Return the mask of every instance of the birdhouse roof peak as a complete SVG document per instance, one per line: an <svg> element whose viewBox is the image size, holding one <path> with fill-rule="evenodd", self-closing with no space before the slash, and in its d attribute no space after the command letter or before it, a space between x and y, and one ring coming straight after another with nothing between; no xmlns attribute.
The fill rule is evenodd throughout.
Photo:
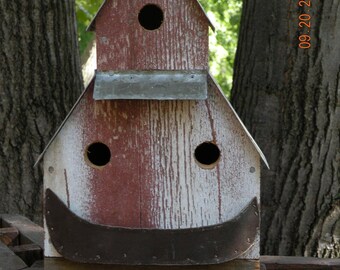
<svg viewBox="0 0 340 270"><path fill-rule="evenodd" d="M87 31L95 31L95 28L96 20L98 16L101 12L105 6L105 4L112 0L104 0L98 11L91 22L87 29ZM201 11L206 19L208 24L214 32L215 30L215 28L205 11L203 7L199 1L197 0L188 0L186 1L191 1L195 2L200 11Z"/></svg>

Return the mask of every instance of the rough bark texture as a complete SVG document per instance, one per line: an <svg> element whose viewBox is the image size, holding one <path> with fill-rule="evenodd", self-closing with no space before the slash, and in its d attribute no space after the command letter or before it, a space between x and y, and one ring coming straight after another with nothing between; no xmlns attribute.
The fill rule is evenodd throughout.
<svg viewBox="0 0 340 270"><path fill-rule="evenodd" d="M32 165L79 95L82 87L74 12L74 1L46 0L14 1L0 0L0 97L0 213L21 213L37 221L41 221L42 206L41 201L42 174L41 165L34 169Z"/></svg>
<svg viewBox="0 0 340 270"><path fill-rule="evenodd" d="M336 0L322 1L313 1L310 8L299 8L298 1L273 1L259 0L255 1L245 0L240 33L240 38L235 68L235 77L232 95L232 103L268 158L272 170L262 169L262 214L261 241L263 254L300 255L327 257L340 257L340 219L339 182L339 129L340 112L339 108L340 56L340 2ZM303 12L311 15L311 31L312 45L310 49L298 49L298 18Z"/></svg>

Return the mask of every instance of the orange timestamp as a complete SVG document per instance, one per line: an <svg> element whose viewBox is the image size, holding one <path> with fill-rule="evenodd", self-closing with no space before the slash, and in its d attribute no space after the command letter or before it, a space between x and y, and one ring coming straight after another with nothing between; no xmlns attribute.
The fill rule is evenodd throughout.
<svg viewBox="0 0 340 270"><path fill-rule="evenodd" d="M299 40L299 48L304 49L309 49L311 46L311 37L309 33L310 33L311 29L311 16L306 12L309 12L309 8L311 7L311 1L309 0L301 0L298 2L298 6L303 8L304 12L305 13L300 14L299 17L299 22L298 24L299 28L303 34L300 34L298 38Z"/></svg>

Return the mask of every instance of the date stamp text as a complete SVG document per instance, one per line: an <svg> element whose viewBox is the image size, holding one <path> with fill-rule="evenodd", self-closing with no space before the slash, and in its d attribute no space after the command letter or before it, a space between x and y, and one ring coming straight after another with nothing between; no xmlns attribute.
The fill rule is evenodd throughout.
<svg viewBox="0 0 340 270"><path fill-rule="evenodd" d="M312 4L310 0L300 0L298 3L299 7L302 7L303 13L302 13L298 16L299 21L298 25L300 34L298 38L299 40L299 48L304 49L309 49L311 46L311 38L310 34L311 28L311 16L312 15L308 14L310 10Z"/></svg>

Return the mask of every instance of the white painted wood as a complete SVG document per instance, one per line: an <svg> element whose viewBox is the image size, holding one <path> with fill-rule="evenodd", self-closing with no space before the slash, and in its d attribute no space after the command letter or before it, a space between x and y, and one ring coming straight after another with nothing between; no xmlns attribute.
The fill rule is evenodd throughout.
<svg viewBox="0 0 340 270"><path fill-rule="evenodd" d="M212 81L210 80L209 99L205 102L175 103L169 112L165 110L166 105L154 103L150 109L153 112L150 123L152 127L153 163L153 168L155 172L155 185L151 187L154 195L152 204L154 224L161 228L172 229L204 226L217 224L234 218L248 205L252 198L257 197L260 202L260 156L235 115L232 109ZM193 154L197 146L206 141L214 141L221 150L221 158L217 166L211 170L205 170L199 167L195 161ZM243 257L253 259L259 258L259 232L254 246Z"/></svg>
<svg viewBox="0 0 340 270"><path fill-rule="evenodd" d="M89 180L91 179L91 171L88 166L84 163L84 149L82 141L84 129L82 115L76 108L76 113L71 115L60 132L50 146L44 157L44 191L48 188L55 192L62 201L77 215L85 219L89 219L89 206L92 200L91 193L91 188ZM60 256L56 251L50 241L49 234L45 223L45 257L56 257Z"/></svg>
<svg viewBox="0 0 340 270"><path fill-rule="evenodd" d="M150 148L142 150L140 158L142 163L144 157L152 156L152 170L149 181L143 182L152 193L151 201L144 205L149 208L150 215L148 224L154 224L156 228L181 228L198 227L217 224L234 218L256 196L260 202L260 155L236 116L233 110L212 80L209 80L209 98L205 101L166 101L162 102L152 101L148 102L148 114L140 116L140 121L150 132L151 143ZM44 158L44 188L51 188L75 214L91 222L90 210L96 198L92 191L91 181L94 168L87 165L84 158L86 135L91 126L86 126L84 110L94 109L86 103L86 96L92 93L86 93L83 99L75 109L47 151ZM210 170L203 169L195 162L194 153L196 147L205 141L212 141L217 144L221 151L221 158L216 167ZM110 117L117 117L116 106L108 103L98 103L94 106L95 118L99 118L104 114ZM242 257L252 259L259 259L259 231L257 241ZM58 256L51 244L46 229L45 256L49 257ZM123 126L114 126L112 130L111 140L122 136ZM126 151L133 150L134 144L126 143ZM111 162L126 162L120 160Z"/></svg>

